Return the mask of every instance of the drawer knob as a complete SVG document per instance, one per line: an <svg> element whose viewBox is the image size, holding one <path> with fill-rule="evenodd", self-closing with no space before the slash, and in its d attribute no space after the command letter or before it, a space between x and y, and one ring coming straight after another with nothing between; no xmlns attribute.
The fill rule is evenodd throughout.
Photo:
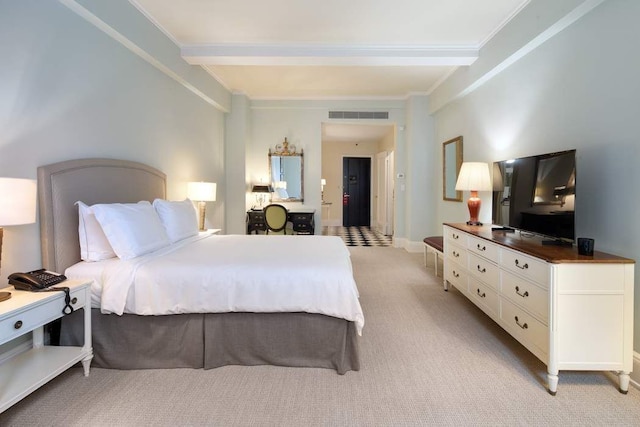
<svg viewBox="0 0 640 427"><path fill-rule="evenodd" d="M528 290L523 293L521 293L519 288L517 285L515 288L515 292L520 296L524 298L529 296Z"/></svg>
<svg viewBox="0 0 640 427"><path fill-rule="evenodd" d="M459 276L459 274L454 270L452 273L455 278L458 278Z"/></svg>
<svg viewBox="0 0 640 427"><path fill-rule="evenodd" d="M523 329L528 329L528 325L527 323L521 324L519 321L518 316L515 316L515 321L518 326Z"/></svg>
<svg viewBox="0 0 640 427"><path fill-rule="evenodd" d="M460 255L459 253L454 250L453 253L452 251L454 257L458 258Z"/></svg>
<svg viewBox="0 0 640 427"><path fill-rule="evenodd" d="M77 304L78 301L76 297L74 297L71 301L71 302L73 305Z"/></svg>
<svg viewBox="0 0 640 427"><path fill-rule="evenodd" d="M486 250L486 246L482 246L479 244L477 244L477 249L480 251L484 251Z"/></svg>
<svg viewBox="0 0 640 427"><path fill-rule="evenodd" d="M453 239L457 240L458 238L459 240L459 236L458 235L454 233L455 234L452 234Z"/></svg>
<svg viewBox="0 0 640 427"><path fill-rule="evenodd" d="M16 330L21 328L23 324L24 323L20 320L16 321L14 325L14 329L16 329Z"/></svg>
<svg viewBox="0 0 640 427"><path fill-rule="evenodd" d="M483 292L482 294L479 288L477 290L478 297L479 295L481 298L485 298L486 297L486 293Z"/></svg>
<svg viewBox="0 0 640 427"><path fill-rule="evenodd" d="M528 263L523 264L525 265L520 265L518 260L516 258L515 263L516 267L520 268L520 269L524 270L528 269Z"/></svg>
<svg viewBox="0 0 640 427"><path fill-rule="evenodd" d="M481 266L479 265L477 265L477 270L482 273L485 273L486 272L486 268L481 268Z"/></svg>

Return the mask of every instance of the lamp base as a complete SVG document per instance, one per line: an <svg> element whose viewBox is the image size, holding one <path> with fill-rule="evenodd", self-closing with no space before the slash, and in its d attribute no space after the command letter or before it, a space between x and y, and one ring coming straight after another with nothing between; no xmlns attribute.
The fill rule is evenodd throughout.
<svg viewBox="0 0 640 427"><path fill-rule="evenodd" d="M205 226L206 206L206 202L200 201L198 202L199 214L199 231L205 231Z"/></svg>
<svg viewBox="0 0 640 427"><path fill-rule="evenodd" d="M466 224L472 226L481 226L484 224L478 221L467 221Z"/></svg>

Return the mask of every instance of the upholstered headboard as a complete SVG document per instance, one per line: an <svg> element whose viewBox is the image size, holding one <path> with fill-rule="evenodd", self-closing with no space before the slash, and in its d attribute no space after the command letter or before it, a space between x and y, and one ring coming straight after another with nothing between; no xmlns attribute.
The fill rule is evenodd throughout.
<svg viewBox="0 0 640 427"><path fill-rule="evenodd" d="M78 231L78 210L74 203L79 200L89 205L100 203L130 203L142 200L152 201L156 198L166 198L166 175L155 168L136 162L112 159L77 159L38 167L38 191L41 235L41 247L43 267L53 271L63 272L68 267L80 261L80 253Z"/></svg>

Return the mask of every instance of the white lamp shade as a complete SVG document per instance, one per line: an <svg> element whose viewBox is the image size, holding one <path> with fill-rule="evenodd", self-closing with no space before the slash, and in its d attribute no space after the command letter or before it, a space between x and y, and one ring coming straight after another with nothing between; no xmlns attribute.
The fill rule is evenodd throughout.
<svg viewBox="0 0 640 427"><path fill-rule="evenodd" d="M216 183L204 182L189 182L188 184L187 197L194 201L216 201L216 191L217 187Z"/></svg>
<svg viewBox="0 0 640 427"><path fill-rule="evenodd" d="M0 226L6 226L35 223L36 219L36 200L37 188L35 180L10 178L0 178Z"/></svg>
<svg viewBox="0 0 640 427"><path fill-rule="evenodd" d="M462 191L487 191L492 190L493 186L490 177L489 167L487 163L477 162L464 162L461 167L456 184L455 190Z"/></svg>
<svg viewBox="0 0 640 427"><path fill-rule="evenodd" d="M326 179L321 179L321 186L325 186L326 184Z"/></svg>

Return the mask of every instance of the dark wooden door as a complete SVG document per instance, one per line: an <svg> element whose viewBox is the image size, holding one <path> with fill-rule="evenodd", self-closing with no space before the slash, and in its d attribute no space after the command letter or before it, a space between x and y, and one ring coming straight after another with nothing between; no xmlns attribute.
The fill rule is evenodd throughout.
<svg viewBox="0 0 640 427"><path fill-rule="evenodd" d="M343 162L343 226L370 226L371 192L371 158L344 157Z"/></svg>

